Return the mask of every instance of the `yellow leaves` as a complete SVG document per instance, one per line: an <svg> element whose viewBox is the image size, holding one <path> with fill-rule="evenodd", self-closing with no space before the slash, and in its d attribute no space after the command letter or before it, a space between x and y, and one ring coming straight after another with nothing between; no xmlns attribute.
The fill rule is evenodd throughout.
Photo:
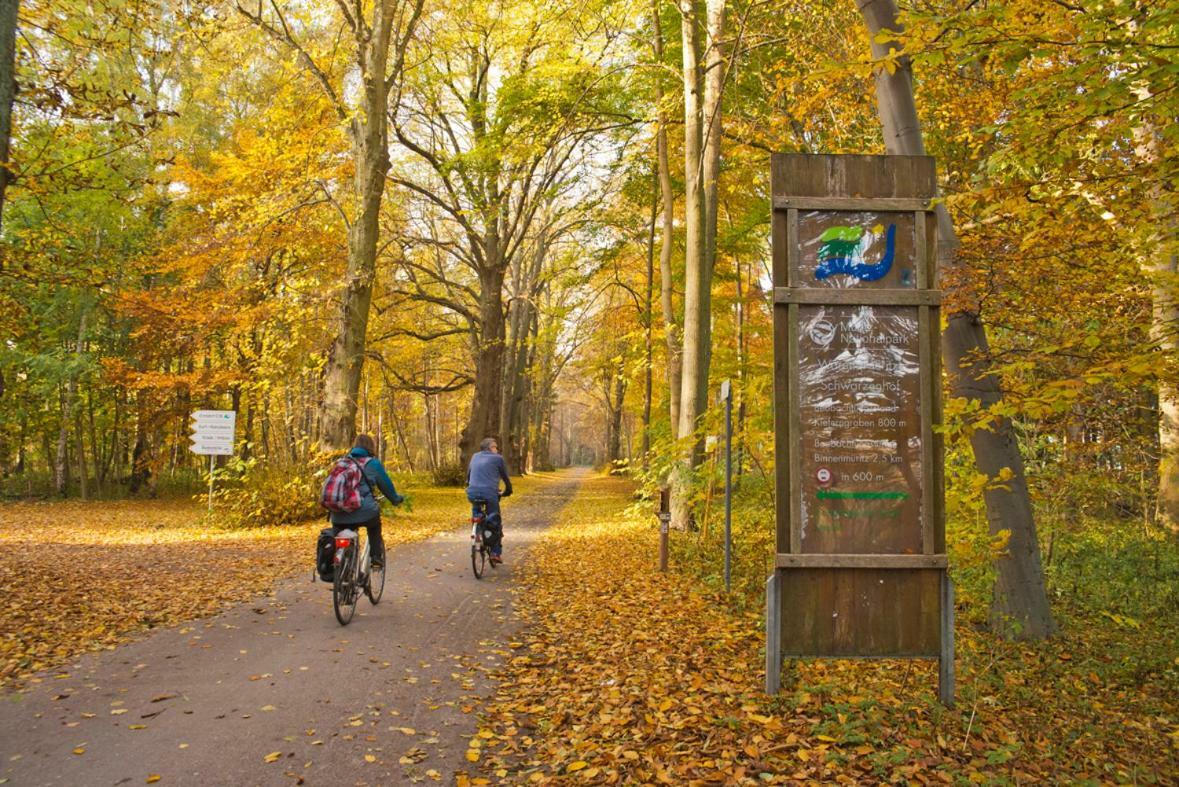
<svg viewBox="0 0 1179 787"><path fill-rule="evenodd" d="M161 781L161 775L157 774L150 774L145 778L145 783L151 784Z"/></svg>
<svg viewBox="0 0 1179 787"><path fill-rule="evenodd" d="M73 749L72 753L76 755L81 755L85 754L86 750L84 747L80 746Z"/></svg>
<svg viewBox="0 0 1179 787"><path fill-rule="evenodd" d="M478 749L468 749L465 754L465 759L469 762L473 763L478 762L480 757L480 753Z"/></svg>
<svg viewBox="0 0 1179 787"><path fill-rule="evenodd" d="M363 758L365 762L370 763L375 763L377 759L375 755L369 754L365 754Z"/></svg>
<svg viewBox="0 0 1179 787"><path fill-rule="evenodd" d="M282 751L275 751L268 754L263 758L265 763L273 763L279 760L282 756Z"/></svg>
<svg viewBox="0 0 1179 787"><path fill-rule="evenodd" d="M582 760L579 760L569 764L566 768L566 772L575 772L582 769L587 767L588 763Z"/></svg>

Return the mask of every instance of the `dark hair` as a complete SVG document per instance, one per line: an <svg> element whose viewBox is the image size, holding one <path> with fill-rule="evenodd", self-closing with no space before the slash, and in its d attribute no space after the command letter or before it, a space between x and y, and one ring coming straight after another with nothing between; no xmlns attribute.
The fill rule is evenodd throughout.
<svg viewBox="0 0 1179 787"><path fill-rule="evenodd" d="M491 437L487 437L482 440L480 444L480 448L482 451L486 451L490 450L492 444L497 442L496 438Z"/></svg>
<svg viewBox="0 0 1179 787"><path fill-rule="evenodd" d="M354 442L354 447L364 449L370 454L376 456L376 446L372 437L367 434L358 434Z"/></svg>

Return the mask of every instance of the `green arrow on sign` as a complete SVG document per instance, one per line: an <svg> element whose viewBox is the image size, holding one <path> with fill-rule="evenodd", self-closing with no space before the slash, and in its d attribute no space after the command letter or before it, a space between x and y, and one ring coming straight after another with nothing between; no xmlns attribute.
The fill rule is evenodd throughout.
<svg viewBox="0 0 1179 787"><path fill-rule="evenodd" d="M864 491L841 491L819 490L816 495L820 499L903 499L909 498L909 493L904 491L886 492Z"/></svg>

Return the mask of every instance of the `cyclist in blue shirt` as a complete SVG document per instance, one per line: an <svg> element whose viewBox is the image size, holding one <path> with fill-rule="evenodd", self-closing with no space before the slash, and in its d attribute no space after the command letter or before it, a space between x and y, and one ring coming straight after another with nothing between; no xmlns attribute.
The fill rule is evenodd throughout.
<svg viewBox="0 0 1179 787"><path fill-rule="evenodd" d="M495 522L499 527L500 535L491 550L491 560L493 565L502 563L502 520L500 516L499 498L512 495L512 487L505 461L499 453L497 441L493 438L485 438L480 445L481 450L472 457L468 465L467 478L467 496L472 505L472 516L479 514L479 507L475 501L486 501L486 515L488 523ZM504 483L504 492L500 493L500 480Z"/></svg>
<svg viewBox="0 0 1179 787"><path fill-rule="evenodd" d="M349 512L332 512L330 519L333 528L337 533L344 528L356 529L363 526L367 529L371 547L371 557L373 568L379 568L384 565L385 554L381 530L380 507L374 492L377 488L394 505L402 503L405 499L398 494L380 460L375 455L376 449L373 437L360 433L348 455L361 466L363 480L360 486L361 504L356 510Z"/></svg>

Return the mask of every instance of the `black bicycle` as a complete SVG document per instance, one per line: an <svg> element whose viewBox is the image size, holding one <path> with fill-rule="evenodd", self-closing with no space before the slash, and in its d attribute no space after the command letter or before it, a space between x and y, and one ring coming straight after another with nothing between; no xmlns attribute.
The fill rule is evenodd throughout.
<svg viewBox="0 0 1179 787"><path fill-rule="evenodd" d="M501 529L502 525L487 523L487 510L488 500L474 500L473 505L476 509L471 518L472 526L471 541L471 559L474 576L478 579L482 578L488 561L494 568L497 564L491 558L491 551L501 533L497 532Z"/></svg>
<svg viewBox="0 0 1179 787"><path fill-rule="evenodd" d="M358 532L346 528L337 533L335 540L333 594L333 608L340 625L347 625L353 617L362 590L374 606L380 602L385 582L384 559L379 568L372 565L369 539L365 538L362 545Z"/></svg>

